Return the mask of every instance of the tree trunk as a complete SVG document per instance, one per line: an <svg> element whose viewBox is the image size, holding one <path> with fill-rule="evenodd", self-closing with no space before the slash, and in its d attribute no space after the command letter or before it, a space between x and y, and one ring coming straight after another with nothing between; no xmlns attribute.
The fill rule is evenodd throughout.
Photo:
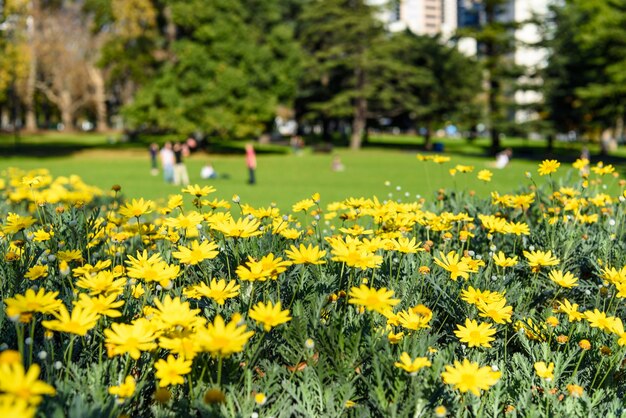
<svg viewBox="0 0 626 418"><path fill-rule="evenodd" d="M500 92L500 84L494 77L496 64L495 56L497 55L495 47L495 41L491 39L485 42L485 53L488 65L486 66L487 74L487 83L488 87L487 96L487 112L491 141L491 151L494 155L500 150L500 136L495 122L499 115L500 111L498 101L498 96ZM487 1L485 5L486 24L493 24L496 20L496 3Z"/></svg>
<svg viewBox="0 0 626 418"><path fill-rule="evenodd" d="M497 129L496 130L493 126L490 132L491 142L491 150L493 154L497 153L500 149L501 147L500 138L500 134Z"/></svg>
<svg viewBox="0 0 626 418"><path fill-rule="evenodd" d="M24 100L25 112L25 129L32 132L37 130L37 124L35 110L35 94L37 74L37 68L38 62L37 57L37 53L35 45L35 20L37 17L37 2L33 2L33 8L32 13L28 20L27 27L28 38L30 58L28 76L26 82L26 88Z"/></svg>
<svg viewBox="0 0 626 418"><path fill-rule="evenodd" d="M367 100L364 93L365 83L365 74L362 68L357 68L355 72L357 83L357 90L359 94L355 101L355 106L352 127L352 133L350 141L350 149L357 150L361 148L364 132L366 127L367 115Z"/></svg>
<svg viewBox="0 0 626 418"><path fill-rule="evenodd" d="M552 152L554 148L554 134L551 133L547 135L547 150L548 152Z"/></svg>
<svg viewBox="0 0 626 418"><path fill-rule="evenodd" d="M424 135L424 149L427 150L431 150L433 146L432 143L432 139L431 128L429 124L426 127Z"/></svg>
<svg viewBox="0 0 626 418"><path fill-rule="evenodd" d="M93 89L93 100L95 105L96 115L96 130L99 132L104 132L108 130L107 117L106 95L104 77L100 69L90 66L88 72Z"/></svg>
<svg viewBox="0 0 626 418"><path fill-rule="evenodd" d="M61 115L61 119L64 126L64 131L73 131L74 129L73 123L74 113L73 105L70 91L65 90L60 93L60 99L58 104Z"/></svg>

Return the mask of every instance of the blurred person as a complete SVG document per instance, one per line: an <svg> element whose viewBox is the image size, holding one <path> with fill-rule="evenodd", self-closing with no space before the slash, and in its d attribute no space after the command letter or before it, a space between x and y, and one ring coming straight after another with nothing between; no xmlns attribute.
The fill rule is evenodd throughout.
<svg viewBox="0 0 626 418"><path fill-rule="evenodd" d="M213 179L217 178L217 174L211 163L207 163L202 167L200 175L202 179L206 180L207 179Z"/></svg>
<svg viewBox="0 0 626 418"><path fill-rule="evenodd" d="M252 143L247 143L245 147L246 157L246 164L248 169L249 175L248 184L252 185L256 183L255 172L257 165L256 156L254 148Z"/></svg>
<svg viewBox="0 0 626 418"><path fill-rule="evenodd" d="M158 171L157 156L159 152L159 148L157 144L156 143L152 143L149 148L151 163L151 175L155 176L158 175Z"/></svg>
<svg viewBox="0 0 626 418"><path fill-rule="evenodd" d="M495 168L502 169L506 167L509 163L513 153L511 148L507 148L501 152L496 155L496 157Z"/></svg>
<svg viewBox="0 0 626 418"><path fill-rule="evenodd" d="M172 183L174 180L174 172L175 156L173 151L172 142L166 142L160 152L161 163L163 170L164 181L167 183Z"/></svg>
<svg viewBox="0 0 626 418"><path fill-rule="evenodd" d="M189 184L189 181L187 169L184 163L184 158L189 152L185 145L181 143L176 143L173 147L173 151L175 160L174 169L174 184L178 186L183 185L185 186Z"/></svg>
<svg viewBox="0 0 626 418"><path fill-rule="evenodd" d="M345 170L345 167L341 161L340 157L339 156L335 156L333 159L331 166L332 171L335 172L340 172Z"/></svg>

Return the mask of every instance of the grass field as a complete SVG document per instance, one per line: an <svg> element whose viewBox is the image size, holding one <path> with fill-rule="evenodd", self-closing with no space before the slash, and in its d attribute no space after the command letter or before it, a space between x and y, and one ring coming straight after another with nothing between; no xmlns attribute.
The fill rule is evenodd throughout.
<svg viewBox="0 0 626 418"><path fill-rule="evenodd" d="M241 195L242 201L255 205L268 205L273 202L283 209L315 192L320 192L325 202L343 199L347 196L357 196L400 199L413 198L417 195L428 196L440 188L457 187L465 191L474 190L480 195L487 196L492 190L513 191L525 181L524 172L536 173L537 163L546 158L556 158L565 162L560 172L566 172L565 161L572 162L580 154L580 144L558 144L554 154L546 154L544 142L513 139L505 141L503 145L514 147L514 157L508 168L494 171L492 183L485 183L476 179L476 172L489 166L494 160L485 151L488 145L487 140L479 140L472 144L462 140L443 139L446 153L452 157L452 162L440 165L418 161L416 157L421 140L415 137L380 136L371 138L369 147L358 152L338 148L331 154L314 154L308 150L302 155L258 155L258 184L254 186L246 185L247 173L243 155L209 155L201 153L192 156L187 162L191 183L210 184L217 188L217 196L228 199L234 194ZM33 156L30 152L8 153L2 160L2 169L12 166L28 169L45 167L55 175L78 174L88 183L107 189L118 183L126 196L165 200L167 196L178 192L180 188L164 183L161 176L150 176L148 152L143 145L117 147L106 144L106 137L102 135L75 135L65 137L57 133L46 136L21 137L22 150L37 146L40 151ZM211 162L222 178L206 181L200 180L200 169L207 160ZM447 170L457 164L476 166L473 173L450 176ZM344 172L332 172L331 162L334 155L339 155L346 168ZM626 167L620 157L621 152L610 160L622 171ZM10 149L10 137L0 137L5 150ZM63 148L63 144L71 144L73 148Z"/></svg>

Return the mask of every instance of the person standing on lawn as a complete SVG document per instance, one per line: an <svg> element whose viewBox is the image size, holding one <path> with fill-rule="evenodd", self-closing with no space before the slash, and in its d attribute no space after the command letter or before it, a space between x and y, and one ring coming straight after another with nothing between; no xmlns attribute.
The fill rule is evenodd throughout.
<svg viewBox="0 0 626 418"><path fill-rule="evenodd" d="M189 183L188 171L184 163L184 157L188 155L188 150L185 150L186 146L180 143L176 143L173 148L174 156L175 160L174 171L174 184L178 186L181 185L187 186Z"/></svg>
<svg viewBox="0 0 626 418"><path fill-rule="evenodd" d="M174 180L174 171L175 157L172 148L171 142L166 142L160 152L160 157L163 170L164 179L166 183L172 183Z"/></svg>
<svg viewBox="0 0 626 418"><path fill-rule="evenodd" d="M257 165L255 151L252 143L248 143L245 147L246 155L246 163L249 173L249 177L248 184L255 184L256 182L255 176L255 172Z"/></svg>
<svg viewBox="0 0 626 418"><path fill-rule="evenodd" d="M155 176L158 175L158 168L157 157L159 153L159 146L155 143L151 143L149 149L150 153L151 165L151 175Z"/></svg>

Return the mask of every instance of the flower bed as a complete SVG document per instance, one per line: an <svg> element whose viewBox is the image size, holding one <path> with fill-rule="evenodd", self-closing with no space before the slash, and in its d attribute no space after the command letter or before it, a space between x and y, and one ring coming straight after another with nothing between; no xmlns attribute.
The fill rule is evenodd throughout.
<svg viewBox="0 0 626 418"><path fill-rule="evenodd" d="M291 214L281 214L275 207L253 208L234 196L231 202L211 198L212 186L189 186L162 205L141 199L124 202L118 185L109 193L87 186L77 177L53 178L44 169L28 173L10 169L1 183L0 292L4 306L0 315L0 416L236 416L595 416L620 416L625 386L623 304L626 291L623 195L611 197L602 190L606 182L617 181L613 166L577 161L566 180L556 182L550 175L566 168L547 160L512 194L494 192L488 201L461 190L440 190L435 199L403 202L354 197L326 204L318 194L295 203ZM457 166L449 172L457 177L472 172L473 167ZM421 164L442 163L441 157L420 156ZM477 176L488 182L494 173L482 169Z"/></svg>

